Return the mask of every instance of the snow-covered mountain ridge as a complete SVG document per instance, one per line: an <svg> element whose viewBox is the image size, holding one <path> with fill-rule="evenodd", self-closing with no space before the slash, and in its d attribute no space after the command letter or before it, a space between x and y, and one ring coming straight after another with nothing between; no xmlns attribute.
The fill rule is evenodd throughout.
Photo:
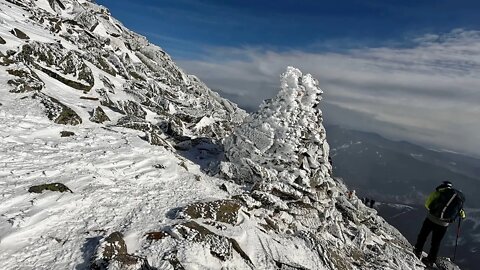
<svg viewBox="0 0 480 270"><path fill-rule="evenodd" d="M163 50L126 28L111 16L108 10L89 1L75 0L1 0L0 5L0 159L0 269L423 269L404 237L377 215L375 210L363 206L356 197L346 198L347 188L340 180L331 178L331 166L328 161L329 149L319 107L322 92L316 80L291 67L282 76L280 94L255 113L248 115L234 104L220 97L194 76L183 73Z"/></svg>

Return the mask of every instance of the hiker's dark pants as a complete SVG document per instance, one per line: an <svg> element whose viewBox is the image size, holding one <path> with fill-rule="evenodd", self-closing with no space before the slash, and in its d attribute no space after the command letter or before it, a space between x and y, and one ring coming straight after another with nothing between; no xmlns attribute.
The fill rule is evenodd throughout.
<svg viewBox="0 0 480 270"><path fill-rule="evenodd" d="M442 226L434 223L427 218L426 218L419 233L415 247L416 251L422 251L425 243L429 234L432 232L432 236L431 247L429 254L427 258L430 261L435 262L439 251L440 244L447 230L448 226Z"/></svg>

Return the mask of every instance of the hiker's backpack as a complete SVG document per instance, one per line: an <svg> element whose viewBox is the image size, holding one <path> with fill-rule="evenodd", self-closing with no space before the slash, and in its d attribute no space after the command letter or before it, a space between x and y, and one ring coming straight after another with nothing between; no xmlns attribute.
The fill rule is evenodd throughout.
<svg viewBox="0 0 480 270"><path fill-rule="evenodd" d="M429 213L438 218L445 221L452 222L458 217L459 213L463 208L463 205L465 201L464 195L459 191L452 188L443 188L434 192L431 196L433 196L427 208L429 209Z"/></svg>

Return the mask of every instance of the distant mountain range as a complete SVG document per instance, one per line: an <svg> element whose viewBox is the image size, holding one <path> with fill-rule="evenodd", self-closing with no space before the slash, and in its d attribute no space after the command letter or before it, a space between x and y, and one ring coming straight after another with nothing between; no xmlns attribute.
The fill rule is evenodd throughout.
<svg viewBox="0 0 480 270"><path fill-rule="evenodd" d="M434 150L403 141L395 141L387 139L377 134L346 129L338 126L326 126L334 169L333 170L335 176L343 178L352 189L356 189L357 194L374 198L378 200L395 203L410 204L422 203L425 196L442 181L447 180L453 182L456 187L465 193L468 207L480 207L480 199L477 195L480 191L480 159L475 158L451 152L446 152Z"/></svg>
<svg viewBox="0 0 480 270"><path fill-rule="evenodd" d="M374 199L378 202L376 208L381 216L398 229L414 245L418 232L425 217L426 211L423 206L425 196L429 193L443 180L449 180L466 195L467 220L462 223L459 245L457 252L457 262L462 270L477 269L476 265L480 264L480 236L480 210L480 200L478 196L480 180L480 160L475 158L451 152L433 150L403 141L395 141L387 139L377 134L346 129L338 126L326 126L330 146L335 176L343 178L350 189L355 189L358 197L368 197ZM442 256L452 257L456 238L456 224L450 226L440 251Z"/></svg>

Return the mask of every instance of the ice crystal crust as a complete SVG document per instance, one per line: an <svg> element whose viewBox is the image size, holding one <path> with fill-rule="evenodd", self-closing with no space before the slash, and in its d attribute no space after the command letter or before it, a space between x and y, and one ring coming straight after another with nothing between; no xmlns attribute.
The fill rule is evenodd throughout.
<svg viewBox="0 0 480 270"><path fill-rule="evenodd" d="M313 188L318 187L324 183L325 179L329 177L331 169L328 159L329 146L326 141L325 130L322 124L322 113L319 107L322 91L318 86L318 82L310 75L303 75L299 70L289 66L281 79L281 90L275 98L262 105L259 111L249 116L241 126L234 131L233 135L225 140L225 152L231 168L237 171L236 181L255 183L259 181L274 184L279 182L294 186L305 188Z"/></svg>

